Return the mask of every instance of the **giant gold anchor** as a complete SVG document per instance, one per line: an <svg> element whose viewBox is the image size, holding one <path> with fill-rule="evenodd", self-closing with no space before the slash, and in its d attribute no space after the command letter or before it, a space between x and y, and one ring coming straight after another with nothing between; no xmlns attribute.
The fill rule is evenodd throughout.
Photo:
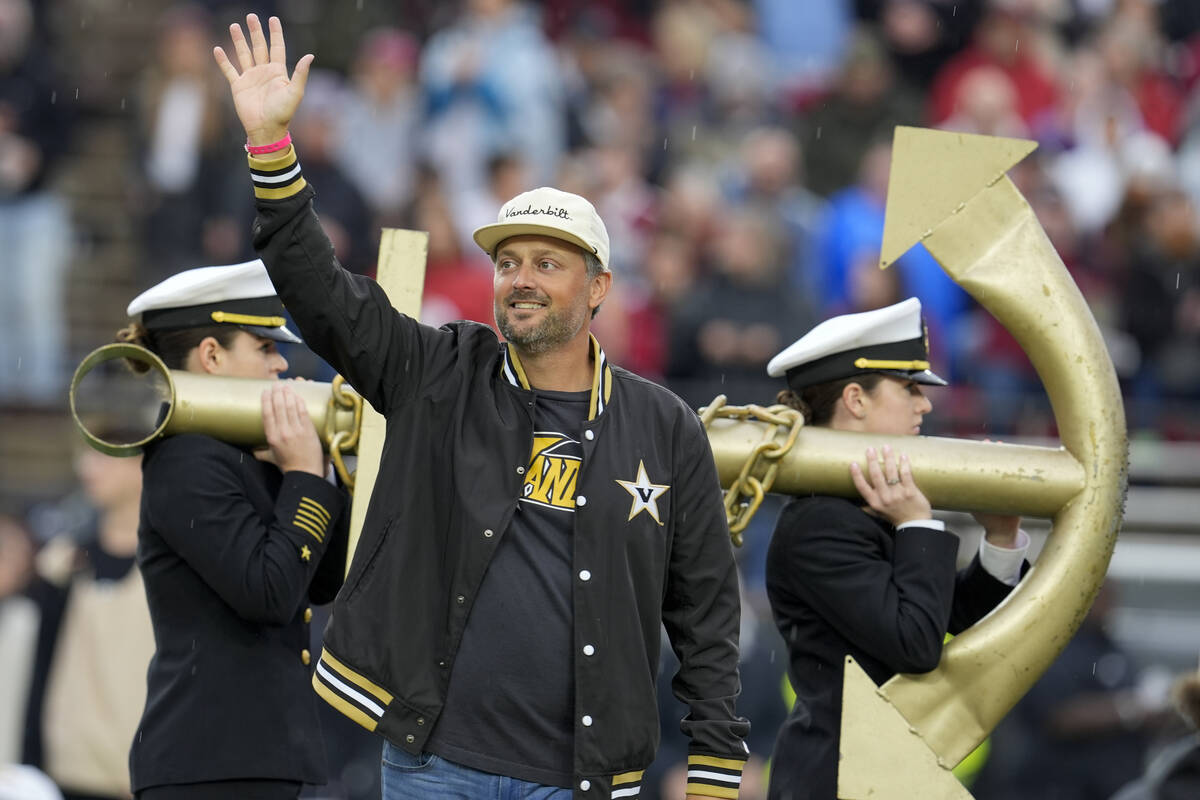
<svg viewBox="0 0 1200 800"><path fill-rule="evenodd" d="M983 739L1053 661L1080 625L1103 579L1115 544L1126 482L1127 448L1123 408L1115 373L1092 315L1027 202L1004 173L1034 149L1032 142L897 127L894 145L881 264L885 267L920 240L948 274L1013 334L1033 362L1050 399L1064 448L1082 468L1084 487L1052 515L1052 531L1037 563L1002 606L946 646L940 664L932 673L896 676L877 690L857 666L846 670L839 796L845 798L968 797L948 772ZM880 725L891 725L897 735L880 738Z"/></svg>
<svg viewBox="0 0 1200 800"><path fill-rule="evenodd" d="M1104 577L1115 542L1126 481L1126 442L1123 409L1115 374L1095 321L1032 211L1005 173L1036 147L1034 142L897 127L880 266L887 267L918 241L924 243L946 272L1012 333L1030 357L1051 399L1063 446L1056 448L1003 445L933 437L882 437L798 426L798 414L782 407L723 408L723 397L702 411L722 481L735 540L766 491L786 493L812 492L857 497L846 467L869 445L887 444L910 455L915 478L935 508L1015 513L1052 518L1052 531L1036 565L1001 607L946 646L938 668L927 674L897 676L880 688L849 658L845 668L838 795L844 800L971 797L949 771L977 746L1057 656L1082 621Z"/></svg>

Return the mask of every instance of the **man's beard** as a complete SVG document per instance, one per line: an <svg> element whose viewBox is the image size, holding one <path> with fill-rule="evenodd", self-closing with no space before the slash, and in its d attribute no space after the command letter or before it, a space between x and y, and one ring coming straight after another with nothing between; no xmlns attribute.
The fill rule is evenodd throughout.
<svg viewBox="0 0 1200 800"><path fill-rule="evenodd" d="M586 321L588 310L585 303L555 311L547 307L543 320L531 328L518 329L509 321L509 304L513 302L530 301L549 302L535 295L519 295L514 293L494 308L498 328L506 340L529 353L538 354L547 352L571 340L581 329Z"/></svg>

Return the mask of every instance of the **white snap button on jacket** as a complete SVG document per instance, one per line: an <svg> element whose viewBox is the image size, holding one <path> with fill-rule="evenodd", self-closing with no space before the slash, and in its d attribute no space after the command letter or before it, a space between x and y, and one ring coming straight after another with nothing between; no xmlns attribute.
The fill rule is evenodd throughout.
<svg viewBox="0 0 1200 800"><path fill-rule="evenodd" d="M582 724L586 727L591 727L593 720L590 715L584 715L581 719Z"/></svg>
<svg viewBox="0 0 1200 800"><path fill-rule="evenodd" d="M583 495L579 495L576 499L576 506L585 506L587 502L587 498Z"/></svg>
<svg viewBox="0 0 1200 800"><path fill-rule="evenodd" d="M585 581L590 580L591 576L591 572L585 569L579 572L579 576L580 580Z"/></svg>
<svg viewBox="0 0 1200 800"><path fill-rule="evenodd" d="M587 656L591 656L595 653L595 648L590 644L586 644L582 649L583 653Z"/></svg>
<svg viewBox="0 0 1200 800"><path fill-rule="evenodd" d="M583 791L588 791L591 785L589 780L585 779L580 782L580 789Z"/></svg>
<svg viewBox="0 0 1200 800"><path fill-rule="evenodd" d="M585 438L590 441L594 439L594 432L591 430L587 430L584 434Z"/></svg>

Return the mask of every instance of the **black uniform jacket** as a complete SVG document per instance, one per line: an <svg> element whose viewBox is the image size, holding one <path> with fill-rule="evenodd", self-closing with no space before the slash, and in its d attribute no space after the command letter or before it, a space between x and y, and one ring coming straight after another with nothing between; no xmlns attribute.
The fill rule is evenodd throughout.
<svg viewBox="0 0 1200 800"><path fill-rule="evenodd" d="M134 791L157 785L254 778L324 783L324 750L310 686L308 604L332 601L344 572L347 531L344 492L319 477L301 472L281 473L274 465L256 460L251 452L203 435L181 433L146 447L137 556L147 594L157 649L149 666L146 706L131 748L130 763Z"/></svg>
<svg viewBox="0 0 1200 800"><path fill-rule="evenodd" d="M341 269L311 207L312 189L306 187L289 198L259 199L254 241L283 300L312 349L327 360L387 419L387 432L377 481L347 580L335 603L313 686L335 708L409 752L420 753L437 720L460 638L488 563L516 510L532 452L535 397L514 354L484 325L462 322L434 329L396 312L377 283ZM655 753L659 734L655 689L661 626L664 622L682 663L673 688L691 708L681 727L691 738L691 759L708 767L693 788L709 779L722 791L737 788L749 724L736 716L739 608L737 579L714 461L699 417L671 392L607 363L593 338L595 369L590 418L578 433L584 457L577 477L574 520L575 796L610 797L612 783L633 790Z"/></svg>
<svg viewBox="0 0 1200 800"><path fill-rule="evenodd" d="M913 526L900 531L847 500L823 495L792 499L782 510L768 551L767 588L775 620L789 650L789 676L796 693L795 706L780 731L773 756L769 797L773 800L834 800L836 796L844 658L850 654L876 683L881 684L897 673L923 673L937 667L946 632L957 633L982 618L1012 590L983 569L977 556L963 572L955 574L959 538L948 532Z"/></svg>

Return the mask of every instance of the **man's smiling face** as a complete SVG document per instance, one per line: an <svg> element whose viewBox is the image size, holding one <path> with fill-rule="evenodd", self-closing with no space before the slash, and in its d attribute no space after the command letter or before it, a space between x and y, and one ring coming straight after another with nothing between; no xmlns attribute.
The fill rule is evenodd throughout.
<svg viewBox="0 0 1200 800"><path fill-rule="evenodd" d="M496 250L494 282L494 312L498 328L506 339L520 349L531 354L543 353L564 345L580 335L586 335L592 308L599 305L607 291L607 281L589 276L582 249L570 243L541 235L520 235L504 240Z"/></svg>

